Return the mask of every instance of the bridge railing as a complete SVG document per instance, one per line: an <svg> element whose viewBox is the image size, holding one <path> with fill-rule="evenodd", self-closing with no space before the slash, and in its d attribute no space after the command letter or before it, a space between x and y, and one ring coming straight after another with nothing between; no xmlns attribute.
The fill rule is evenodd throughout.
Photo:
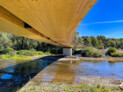
<svg viewBox="0 0 123 92"><path fill-rule="evenodd" d="M97 48L91 45L85 44L86 43L81 43L80 41L76 39L75 34L73 35L73 39L76 43L77 46L78 44L83 46L84 47L91 47L97 49ZM100 45L97 47L101 46L103 45ZM76 45L75 47L77 47Z"/></svg>
<svg viewBox="0 0 123 92"><path fill-rule="evenodd" d="M76 43L77 46L78 44L83 46L86 47L94 47L91 45L87 45L89 44L82 43L78 40L76 39L75 35L73 35L73 39Z"/></svg>

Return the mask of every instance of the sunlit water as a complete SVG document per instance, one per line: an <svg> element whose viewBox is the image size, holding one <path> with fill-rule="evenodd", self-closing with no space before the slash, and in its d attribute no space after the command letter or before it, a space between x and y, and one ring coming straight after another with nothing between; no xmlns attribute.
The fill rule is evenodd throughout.
<svg viewBox="0 0 123 92"><path fill-rule="evenodd" d="M7 86L12 83L12 85L16 86L19 85L27 83L29 80L33 78L35 80L33 81L42 82L55 82L53 83L59 82L63 82L67 83L67 82L71 83L75 83L80 80L77 79L82 76L97 76L112 77L116 78L123 79L123 62L111 62L105 61L101 62L97 61L60 61L53 61L43 60L27 61L23 61L7 60L3 60L5 61L0 61L0 86L3 85Z"/></svg>

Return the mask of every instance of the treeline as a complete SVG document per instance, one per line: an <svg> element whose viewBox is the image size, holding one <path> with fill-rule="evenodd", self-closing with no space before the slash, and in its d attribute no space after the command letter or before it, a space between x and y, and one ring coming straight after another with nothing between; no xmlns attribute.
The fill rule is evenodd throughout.
<svg viewBox="0 0 123 92"><path fill-rule="evenodd" d="M105 48L114 47L118 49L123 49L123 38L118 39L112 38L106 38L105 36L101 36L93 37L94 36L89 37L87 36L77 37L79 33L77 32L75 36L78 40L80 43L85 43L83 44L89 45L94 47L98 47L103 46Z"/></svg>
<svg viewBox="0 0 123 92"><path fill-rule="evenodd" d="M98 49L90 47L85 47L87 48L83 48L81 51L81 56L84 57L102 57L103 55L102 51ZM123 57L123 53L119 52L121 53L118 52L116 48L112 47L108 47L110 48L106 51L105 55L107 56L116 57Z"/></svg>
<svg viewBox="0 0 123 92"><path fill-rule="evenodd" d="M26 38L18 36L17 36L10 34L2 32L0 32L0 50L3 50L7 48L11 48L18 51L21 50L33 50L33 49L37 51L49 52L55 54L61 54L62 52L62 47L52 45L47 43L41 42Z"/></svg>
<svg viewBox="0 0 123 92"><path fill-rule="evenodd" d="M17 36L10 34L2 32L0 32L0 50L2 50L6 48L11 48L18 51L19 50L31 50L33 49L37 51L49 52L55 54L62 54L62 50L63 48L61 47L52 45L47 43L41 42L26 38L18 36ZM78 37L79 33L77 31L75 34L75 38L81 43L83 43L87 45L94 46L92 47L101 48L99 47L103 48L114 47L118 49L123 49L123 38L118 39L110 38L106 38L105 36L89 37L88 36Z"/></svg>

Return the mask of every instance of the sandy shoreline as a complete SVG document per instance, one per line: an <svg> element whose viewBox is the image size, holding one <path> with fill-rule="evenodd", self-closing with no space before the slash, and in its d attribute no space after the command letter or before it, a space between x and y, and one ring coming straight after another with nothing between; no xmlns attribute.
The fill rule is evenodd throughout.
<svg viewBox="0 0 123 92"><path fill-rule="evenodd" d="M80 81L85 84L90 85L99 84L111 86L119 86L123 81L122 79L114 78L110 77L106 77L92 76L82 76L84 77L80 77ZM61 61L76 60L87 60L92 61L90 60L101 61L114 61L118 62L119 61L120 62L121 61L122 63L123 59L122 57L102 57L98 58L88 57L82 57L74 56L70 57L56 56L45 56L47 57L42 57L39 59L50 60Z"/></svg>
<svg viewBox="0 0 123 92"><path fill-rule="evenodd" d="M28 90L29 92L31 88L31 91L33 87L35 91L36 90L39 90L43 92L75 92L73 91L67 91L63 89L68 88L69 88L73 90L75 90L79 88L81 89L81 85L84 84L85 84L93 88L93 87L97 85L101 85L103 88L103 86L108 88L112 88L117 87L114 89L118 89L120 88L119 86L123 81L123 80L112 78L102 77L91 76L87 77L81 77L81 80L82 84L73 84L57 83L51 83L53 82L49 83L48 82L46 83L38 83L32 80L27 83L23 88L18 91L19 92L24 92ZM115 91L105 91L108 92L122 92L117 90ZM86 91L81 91L84 92L90 92L92 91L87 91L87 88ZM78 91L74 91L77 92L81 92L79 89ZM100 92L101 92L103 91L98 91ZM96 92L97 92L97 91L93 91ZM33 92L32 90L31 92ZM48 91L49 90L51 91Z"/></svg>
<svg viewBox="0 0 123 92"><path fill-rule="evenodd" d="M90 86L99 84L107 86L112 86L119 87L119 86L123 81L122 79L114 78L110 77L106 77L92 76L83 76L85 77L80 77L81 82L85 84L90 85Z"/></svg>
<svg viewBox="0 0 123 92"><path fill-rule="evenodd" d="M40 56L36 57L33 57L33 59L37 59L50 60L58 61L71 60L90 60L103 61L123 61L123 57L100 57L96 58L90 57L86 57L72 56L73 57L65 56L67 57L61 56L45 56L39 57Z"/></svg>

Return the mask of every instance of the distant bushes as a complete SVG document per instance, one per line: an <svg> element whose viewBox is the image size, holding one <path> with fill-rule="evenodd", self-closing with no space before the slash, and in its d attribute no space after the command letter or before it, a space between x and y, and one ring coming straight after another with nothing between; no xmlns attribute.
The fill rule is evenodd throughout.
<svg viewBox="0 0 123 92"><path fill-rule="evenodd" d="M123 53L122 53L115 52L110 55L113 57L123 57Z"/></svg>
<svg viewBox="0 0 123 92"><path fill-rule="evenodd" d="M0 54L5 54L10 53L14 51L14 49L10 48L5 48L7 49L0 50Z"/></svg>
<svg viewBox="0 0 123 92"><path fill-rule="evenodd" d="M97 48L101 49L104 49L104 46L100 46Z"/></svg>
<svg viewBox="0 0 123 92"><path fill-rule="evenodd" d="M102 57L102 54L99 50L92 48L89 47L87 48L82 49L81 54L83 57Z"/></svg>
<svg viewBox="0 0 123 92"><path fill-rule="evenodd" d="M19 55L28 56L34 56L39 54L37 51L33 50L21 50L17 51L18 56ZM41 52L41 54L42 54L42 53Z"/></svg>
<svg viewBox="0 0 123 92"><path fill-rule="evenodd" d="M117 52L116 48L112 47L110 47L106 53L106 55L112 56L111 55L112 53L116 53Z"/></svg>
<svg viewBox="0 0 123 92"><path fill-rule="evenodd" d="M14 49L10 48L5 48L7 49L0 50L0 54L3 54L1 55L5 54L11 56L19 55L22 56L33 56L46 55L51 55L51 53L47 52L45 52L45 53L41 51L37 51L33 49L31 50L23 50L15 51Z"/></svg>
<svg viewBox="0 0 123 92"><path fill-rule="evenodd" d="M52 55L48 52L43 53L42 51L29 50L19 50L21 51L17 51L18 56L19 55L28 56L32 56L45 55Z"/></svg>
<svg viewBox="0 0 123 92"><path fill-rule="evenodd" d="M114 57L123 57L123 53L118 53L116 49L117 48L111 47L110 47L106 53L106 55Z"/></svg>
<svg viewBox="0 0 123 92"><path fill-rule="evenodd" d="M10 48L6 48L2 50L0 50L0 54L8 54L12 56L16 54L16 51L14 49Z"/></svg>

